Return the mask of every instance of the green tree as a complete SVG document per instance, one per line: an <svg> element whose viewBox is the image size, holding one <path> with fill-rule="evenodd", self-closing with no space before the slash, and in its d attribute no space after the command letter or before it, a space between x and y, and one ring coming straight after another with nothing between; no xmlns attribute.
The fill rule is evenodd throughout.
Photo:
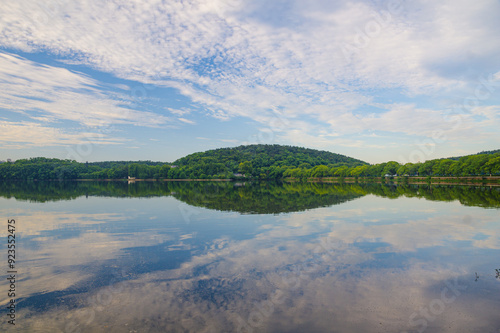
<svg viewBox="0 0 500 333"><path fill-rule="evenodd" d="M364 165L365 166L361 166L353 167L355 168L351 171L351 175L356 176L354 177L362 176L366 176L367 174L368 166Z"/></svg>
<svg viewBox="0 0 500 333"><path fill-rule="evenodd" d="M311 175L313 177L325 177L329 176L329 169L327 166L323 165L319 165L312 168Z"/></svg>
<svg viewBox="0 0 500 333"><path fill-rule="evenodd" d="M490 176L495 174L495 175L500 173L500 154L499 156L491 158L485 164L483 169L485 173L489 174Z"/></svg>
<svg viewBox="0 0 500 333"><path fill-rule="evenodd" d="M394 161L389 161L391 162L387 162L383 169L383 173L384 175L386 174L393 175L397 174L397 170L400 168L400 164L399 163Z"/></svg>
<svg viewBox="0 0 500 333"><path fill-rule="evenodd" d="M443 160L436 161L432 167L432 173L433 175L442 176L447 176L452 174L452 166L455 162L455 161L448 159L441 159Z"/></svg>
<svg viewBox="0 0 500 333"><path fill-rule="evenodd" d="M404 165L402 165L398 168L397 173L399 176L403 176L408 174L409 172L409 168L408 164L412 164L411 163L407 163Z"/></svg>
<svg viewBox="0 0 500 333"><path fill-rule="evenodd" d="M349 168L346 166L341 166L335 170L334 175L340 177L346 177Z"/></svg>
<svg viewBox="0 0 500 333"><path fill-rule="evenodd" d="M425 162L420 165L418 171L419 175L424 176L431 176L433 172L433 166L435 161L434 160L430 160Z"/></svg>
<svg viewBox="0 0 500 333"><path fill-rule="evenodd" d="M162 178L168 178L168 173L170 170L170 166L168 165L165 165L161 166L161 167L159 171L159 176Z"/></svg>
<svg viewBox="0 0 500 333"><path fill-rule="evenodd" d="M241 162L239 165L238 171L244 174L249 176L252 174L253 168L252 163L249 161L243 161L245 162Z"/></svg>

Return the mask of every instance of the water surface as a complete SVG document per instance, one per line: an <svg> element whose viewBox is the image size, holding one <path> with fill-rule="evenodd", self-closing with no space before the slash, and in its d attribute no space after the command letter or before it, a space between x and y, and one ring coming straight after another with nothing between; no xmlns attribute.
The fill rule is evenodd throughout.
<svg viewBox="0 0 500 333"><path fill-rule="evenodd" d="M500 332L500 280L495 269L500 269L500 188L325 184L221 183L162 183L31 182L0 184L0 213L5 222L1 237L6 244L6 220L16 218L17 264L15 331L22 332L448 332ZM13 330L6 320L7 282L0 283L0 303L3 310L0 331Z"/></svg>

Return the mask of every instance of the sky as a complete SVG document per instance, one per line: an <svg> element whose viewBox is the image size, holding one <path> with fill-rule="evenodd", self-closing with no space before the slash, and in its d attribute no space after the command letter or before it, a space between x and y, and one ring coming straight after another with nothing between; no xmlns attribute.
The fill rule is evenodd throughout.
<svg viewBox="0 0 500 333"><path fill-rule="evenodd" d="M270 1L256 0L152 1L0 0L0 160L41 156L86 161L121 160L147 160L171 162L190 153L211 149L249 144L283 144L331 151L374 163L394 160L402 163L469 154L500 148L500 4L498 0L381 1L323 0Z"/></svg>

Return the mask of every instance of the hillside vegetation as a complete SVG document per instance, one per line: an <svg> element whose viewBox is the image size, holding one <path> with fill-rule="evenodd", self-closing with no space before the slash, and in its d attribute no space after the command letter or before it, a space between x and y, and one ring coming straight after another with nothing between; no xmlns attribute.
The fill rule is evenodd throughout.
<svg viewBox="0 0 500 333"><path fill-rule="evenodd" d="M465 156L461 157L457 160L449 159L438 159L430 160L420 163L410 163L402 164L392 161L371 165L366 165L351 167L336 167L330 168L322 166L316 169L307 169L299 168L286 170L284 177L300 178L311 177L370 177L393 176L433 176L448 177L471 176L493 176L500 175L500 153L494 153L492 154L481 154Z"/></svg>
<svg viewBox="0 0 500 333"><path fill-rule="evenodd" d="M204 178L211 175L216 175L220 178L231 178L236 173L243 174L247 177L267 179L273 179L282 178L285 170L297 168L309 169L320 166L337 167L351 167L369 165L366 162L335 153L298 147L277 145L248 145L231 148L224 148L191 154L174 162L178 168L173 168L170 173L171 178Z"/></svg>
<svg viewBox="0 0 500 333"><path fill-rule="evenodd" d="M172 163L144 161L79 163L71 160L52 159L40 157L0 163L0 180L21 179L122 179L129 177L144 179L276 179L288 178L305 179L311 177L375 177L401 175L406 176L477 176L500 175L500 152L493 151L480 154L464 156L457 159L448 158L431 160L421 163L407 163L403 165L392 161L371 165L360 160L329 152L297 147L274 145L250 145L231 148L224 148L191 154Z"/></svg>
<svg viewBox="0 0 500 333"><path fill-rule="evenodd" d="M446 159L455 160L459 160L464 157L467 157L477 155L493 154L497 154L500 153L500 149L495 149L497 150L484 151L474 154L461 156L453 157L449 157Z"/></svg>

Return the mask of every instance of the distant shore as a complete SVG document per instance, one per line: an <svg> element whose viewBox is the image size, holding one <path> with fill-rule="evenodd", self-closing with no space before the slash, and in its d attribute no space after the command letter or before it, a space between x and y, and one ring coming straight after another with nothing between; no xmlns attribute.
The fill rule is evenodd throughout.
<svg viewBox="0 0 500 333"><path fill-rule="evenodd" d="M311 177L303 180L310 182L341 183L339 182L352 183L360 182L367 183L388 183L404 184L423 185L427 184L438 185L470 185L493 186L500 186L500 176L471 176L449 177L445 177L439 176L435 177L417 176L396 176L392 177L329 177L313 178ZM302 179L292 178L285 178L284 181L303 181Z"/></svg>
<svg viewBox="0 0 500 333"><path fill-rule="evenodd" d="M280 179L258 180L261 181L276 181L276 180L288 182L310 182L333 183L385 183L404 184L423 185L427 184L438 185L469 185L492 186L500 186L500 176L472 176L450 177L402 176L386 177L382 176L380 177L319 177L297 178L289 177ZM97 181L116 182L114 181L127 182L154 182L158 181L173 182L193 181L200 182L229 182L254 181L259 179L246 178L236 179L166 179L162 178L158 179L151 178L139 179L131 179L119 178L115 179L105 178L99 179L63 179L65 180L55 179L44 180L32 179L28 181L80 181L84 182Z"/></svg>
<svg viewBox="0 0 500 333"><path fill-rule="evenodd" d="M71 179L71 181L123 181L127 182L148 181L168 181L172 182L181 181L213 181L217 182L230 181L236 181L233 179L153 179L128 179L121 178L117 179Z"/></svg>

